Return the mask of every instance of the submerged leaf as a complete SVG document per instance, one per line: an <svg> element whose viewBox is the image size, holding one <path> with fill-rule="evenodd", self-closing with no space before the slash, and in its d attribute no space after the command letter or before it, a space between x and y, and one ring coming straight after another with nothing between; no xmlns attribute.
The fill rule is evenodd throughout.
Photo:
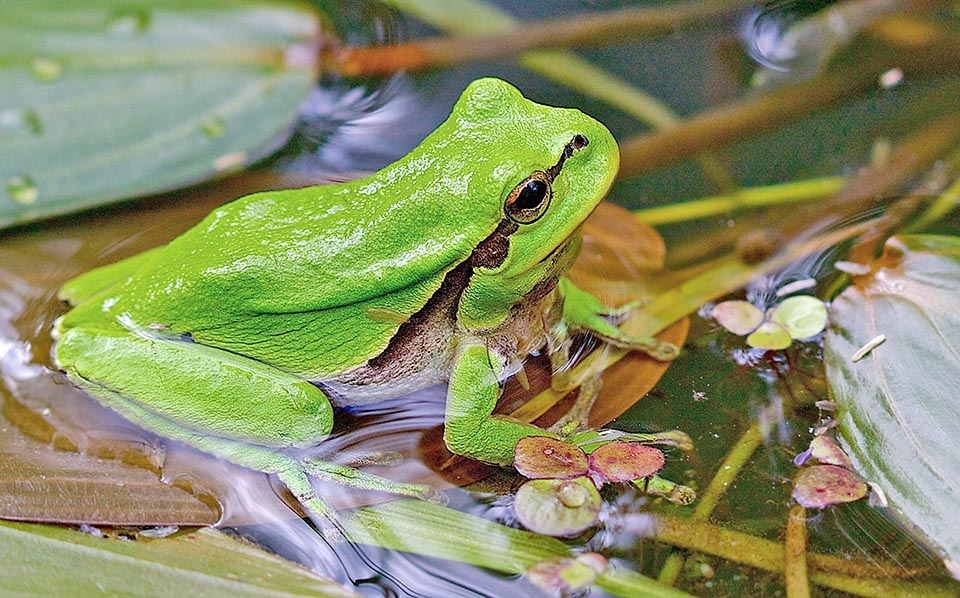
<svg viewBox="0 0 960 598"><path fill-rule="evenodd" d="M918 235L891 237L869 276L861 277L832 302L829 329L824 343L828 382L838 409L839 430L847 453L857 470L884 492L893 511L939 546L948 560L960 561L960 526L956 525L956 511L960 498L960 403L956 395L960 374L960 237ZM858 351L882 333L887 340L855 362L851 359Z"/></svg>
<svg viewBox="0 0 960 598"><path fill-rule="evenodd" d="M267 4L251 0L211 0L145 4L106 0L0 2L0 227L185 185L249 164L266 155L284 139L315 79L317 57L311 48L318 40L320 31L317 15L299 5Z"/></svg>
<svg viewBox="0 0 960 598"><path fill-rule="evenodd" d="M863 498L866 494L868 489L867 485L861 477L852 471L835 465L812 465L799 470L794 482L793 497L801 505L808 508L823 508L830 505L851 502Z"/></svg>

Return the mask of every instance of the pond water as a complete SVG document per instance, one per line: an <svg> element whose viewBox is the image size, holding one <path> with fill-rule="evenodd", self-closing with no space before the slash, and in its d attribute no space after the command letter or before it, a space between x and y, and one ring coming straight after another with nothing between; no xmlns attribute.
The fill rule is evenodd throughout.
<svg viewBox="0 0 960 598"><path fill-rule="evenodd" d="M8 439L2 454L21 446L23 461L53 452L53 480L64 481L78 451L98 463L114 460L120 483L135 487L143 470L201 499L169 522L160 512L176 500L144 490L156 506L98 486L89 521L152 525L209 521L368 596L540 596L546 593L522 576L464 564L456 553L443 559L443 526L421 528L437 536L403 538L413 549L404 551L330 539L297 515L292 496L265 475L239 468L139 429L90 400L50 366L50 330L65 308L56 295L63 282L82 272L169 241L223 202L258 189L284 187L375 170L404 154L440 122L467 83L480 76L500 76L542 103L577 107L603 121L626 147L649 128L626 112L503 59L383 78L347 79L325 72L310 98L289 144L254 172L135 203L21 227L0 236L0 429ZM696 447L691 454L669 448L663 476L703 493L726 468L735 470L715 508L701 517L702 535L681 523L696 507L674 505L631 488L607 488L601 524L568 541L578 551L601 552L614 566L655 578L674 578L677 587L696 596L787 596L781 570L762 564L779 558L790 508L795 456L805 450L826 413L814 404L827 398L820 336L779 351L754 350L716 324L708 309L722 294L693 314L682 353L645 397L609 425L630 432L684 431ZM608 199L632 211L722 193L730 182L746 187L838 176L856 177L864 165L883 163L882 155L948 107L955 111L956 71L920 75L808 107L810 112L718 150L708 144L685 160L653 169L633 162ZM752 93L748 78L763 64L766 79L797 84L817 71L819 50L844 38L815 38L794 57L784 56L782 34L811 6L783 1L767 7L743 7L701 24L640 41L587 47L577 52L593 64L654 95L682 118L740 101ZM435 388L364 408L339 411L336 431L323 445L324 454L346 464L365 454L401 454L399 465L369 464L367 470L395 480L425 482L445 491L448 507L516 529L511 496L522 480L508 472L469 463L445 464L437 434L443 419L444 388ZM809 553L849 564L846 570L819 569L814 596L911 594L919 588L941 595L958 595L960 587L946 577L936 553L865 501L805 513ZM819 232L877 219L905 191L903 185L838 207L838 201L780 210L723 210L708 218L684 219L657 226L667 243L666 272L638 275L647 298L712 265L710 259L730 253L765 255ZM792 280L817 279L811 292L828 299L842 281L831 265L852 245L847 236L755 278L740 295L764 308L776 303L776 290ZM396 43L434 32L420 21L369 2L326 6L347 44ZM560 15L617 9L621 2L500 2L524 21L537 22ZM317 485L321 495L344 511L390 498ZM652 540L653 512L682 530ZM957 235L960 221L946 215L928 229ZM629 371L623 366L603 387L612 395ZM728 545L749 536L758 541L744 550ZM868 9L850 4L849 25ZM595 587L584 591L592 596L625 595ZM524 393L515 380L507 390L509 401ZM25 506L19 519L45 519ZM724 540L719 528L744 535ZM870 179L861 186L864 194L875 190ZM742 128L767 126L760 119ZM489 538L492 552L501 540Z"/></svg>

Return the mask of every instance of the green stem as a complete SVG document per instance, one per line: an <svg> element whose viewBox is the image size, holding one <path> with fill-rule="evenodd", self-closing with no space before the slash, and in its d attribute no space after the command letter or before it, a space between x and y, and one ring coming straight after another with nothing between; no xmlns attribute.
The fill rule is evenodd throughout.
<svg viewBox="0 0 960 598"><path fill-rule="evenodd" d="M754 422L747 431L737 442L721 464L716 474L696 504L689 519L696 522L707 521L728 488L762 442L762 436L758 422ZM658 581L667 585L675 584L683 565L685 557L680 553L674 553L669 556L658 577Z"/></svg>
<svg viewBox="0 0 960 598"><path fill-rule="evenodd" d="M789 512L786 529L785 552L785 582L787 598L810 598L810 590L807 566L807 540L806 515L804 507L795 504Z"/></svg>
<svg viewBox="0 0 960 598"><path fill-rule="evenodd" d="M744 209L777 206L822 199L839 191L844 185L844 177L825 177L819 178L736 190L731 193L634 211L635 216L642 222L654 226L705 218Z"/></svg>
<svg viewBox="0 0 960 598"><path fill-rule="evenodd" d="M947 579L912 582L911 578L930 572L926 570L909 569L898 566L884 566L878 563L809 552L807 558L810 571L810 581L818 585L841 590L855 595L883 597L896 596L914 596L935 597L956 595L956 583ZM779 574L786 572L786 552L783 544L685 517L674 517L659 514L654 539L681 548L716 556L728 561Z"/></svg>

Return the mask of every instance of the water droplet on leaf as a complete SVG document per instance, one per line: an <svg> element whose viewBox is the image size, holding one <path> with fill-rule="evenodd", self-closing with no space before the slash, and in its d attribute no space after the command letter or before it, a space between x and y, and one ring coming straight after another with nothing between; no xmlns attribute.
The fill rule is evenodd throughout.
<svg viewBox="0 0 960 598"><path fill-rule="evenodd" d="M223 136L227 131L227 126L225 121L219 117L212 117L200 123L200 131L206 136L210 138L218 138Z"/></svg>
<svg viewBox="0 0 960 598"><path fill-rule="evenodd" d="M34 77L42 81L49 82L55 81L61 77L63 70L62 64L55 60L44 57L36 57L31 62L31 71Z"/></svg>
<svg viewBox="0 0 960 598"><path fill-rule="evenodd" d="M8 179L6 189L8 194L15 202L26 205L35 202L38 198L39 192L35 182L32 178L26 175L19 175Z"/></svg>

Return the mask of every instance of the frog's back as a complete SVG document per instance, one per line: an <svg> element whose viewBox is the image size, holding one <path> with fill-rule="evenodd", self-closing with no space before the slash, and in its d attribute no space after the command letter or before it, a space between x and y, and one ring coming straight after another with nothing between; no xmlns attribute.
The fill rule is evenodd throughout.
<svg viewBox="0 0 960 598"><path fill-rule="evenodd" d="M311 377L321 377L361 363L383 351L404 319L418 312L442 285L445 275L469 258L475 247L495 231L503 218L504 194L532 171L550 166L583 118L573 111L542 107L526 100L507 83L485 80L471 84L449 118L410 154L369 178L342 184L257 193L219 208L192 229L137 263L135 271L65 316L66 327L73 322L111 324L122 320L144 329L159 329L232 351Z"/></svg>

